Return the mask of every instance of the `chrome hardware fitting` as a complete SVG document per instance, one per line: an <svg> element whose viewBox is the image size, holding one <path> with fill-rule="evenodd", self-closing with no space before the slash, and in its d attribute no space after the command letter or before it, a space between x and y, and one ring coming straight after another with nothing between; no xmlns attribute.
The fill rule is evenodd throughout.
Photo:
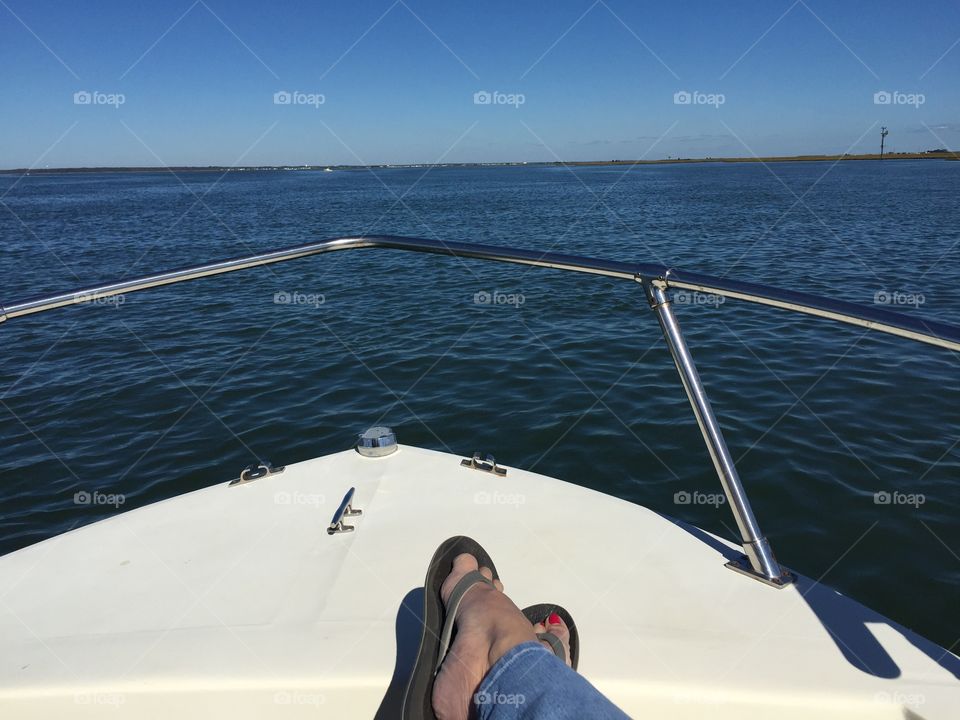
<svg viewBox="0 0 960 720"><path fill-rule="evenodd" d="M663 288L655 282L644 286L651 309L655 312L708 450L715 469L739 530L746 562L743 566L733 563L726 565L775 587L784 587L792 582L792 576L780 567L766 538L761 531L725 440L673 310L671 301Z"/></svg>
<svg viewBox="0 0 960 720"><path fill-rule="evenodd" d="M269 460L265 460L252 464L243 469L238 478L230 482L228 486L233 486L250 482L267 476L281 473L285 470L285 466L273 467Z"/></svg>
<svg viewBox="0 0 960 720"><path fill-rule="evenodd" d="M394 453L398 448L396 435L391 428L383 426L374 426L359 435L356 449L359 454L365 457L383 457Z"/></svg>
<svg viewBox="0 0 960 720"><path fill-rule="evenodd" d="M488 453L484 459L479 451L473 454L472 458L461 460L461 466L473 469L491 473L499 477L505 477L507 474L507 470L497 465L493 456Z"/></svg>
<svg viewBox="0 0 960 720"><path fill-rule="evenodd" d="M726 567L734 571L776 588L781 588L794 583L796 580L796 576L781 565L779 577L769 578L753 570L750 558L746 555L741 555L740 557L725 563Z"/></svg>
<svg viewBox="0 0 960 720"><path fill-rule="evenodd" d="M344 524L343 517L353 517L362 515L362 510L352 508L352 502L355 491L355 487L351 487L346 493L337 510L334 514L330 524L327 529L329 535L354 531L355 527L351 525Z"/></svg>

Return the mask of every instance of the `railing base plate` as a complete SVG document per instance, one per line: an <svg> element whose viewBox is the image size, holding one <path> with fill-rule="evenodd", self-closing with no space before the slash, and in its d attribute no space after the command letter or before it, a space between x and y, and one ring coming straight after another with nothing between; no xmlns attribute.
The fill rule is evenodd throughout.
<svg viewBox="0 0 960 720"><path fill-rule="evenodd" d="M780 577L772 579L755 572L750 565L748 558L744 555L734 560L728 562L724 565L730 569L759 581L767 585L780 589L791 585L795 583L796 579L795 575L781 566L782 572Z"/></svg>

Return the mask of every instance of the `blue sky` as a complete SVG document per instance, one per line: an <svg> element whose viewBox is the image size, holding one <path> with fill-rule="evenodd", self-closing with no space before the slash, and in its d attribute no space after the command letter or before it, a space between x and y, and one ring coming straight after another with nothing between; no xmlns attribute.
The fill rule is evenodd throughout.
<svg viewBox="0 0 960 720"><path fill-rule="evenodd" d="M790 0L631 3L626 0L555 0L551 3L408 0L267 3L248 0L124 0L0 0L0 98L0 167L307 164L532 161L762 155L874 151L878 145L880 124L889 126L891 150L960 149L960 2L928 0L921 3Z"/></svg>

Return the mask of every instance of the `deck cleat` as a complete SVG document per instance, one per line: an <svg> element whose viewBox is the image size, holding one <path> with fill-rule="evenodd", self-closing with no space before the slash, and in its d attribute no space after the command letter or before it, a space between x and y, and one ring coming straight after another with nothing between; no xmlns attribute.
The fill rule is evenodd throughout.
<svg viewBox="0 0 960 720"><path fill-rule="evenodd" d="M270 475L282 473L286 466L273 467L269 460L263 460L248 466L241 471L240 476L229 483L230 487L241 484L244 484Z"/></svg>

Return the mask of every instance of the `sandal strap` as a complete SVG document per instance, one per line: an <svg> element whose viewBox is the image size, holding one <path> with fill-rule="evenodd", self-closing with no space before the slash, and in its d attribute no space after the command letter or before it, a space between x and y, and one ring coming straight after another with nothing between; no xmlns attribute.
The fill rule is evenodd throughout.
<svg viewBox="0 0 960 720"><path fill-rule="evenodd" d="M452 638L456 618L462 599L469 590L479 583L484 583L493 587L493 582L477 571L470 571L463 576L454 588L446 604L446 617L440 637L438 663L434 674L438 672L449 650Z"/></svg>
<svg viewBox="0 0 960 720"><path fill-rule="evenodd" d="M566 662L567 658L566 651L561 640L556 634L547 632L548 633L538 633L537 638L548 643L557 657Z"/></svg>

